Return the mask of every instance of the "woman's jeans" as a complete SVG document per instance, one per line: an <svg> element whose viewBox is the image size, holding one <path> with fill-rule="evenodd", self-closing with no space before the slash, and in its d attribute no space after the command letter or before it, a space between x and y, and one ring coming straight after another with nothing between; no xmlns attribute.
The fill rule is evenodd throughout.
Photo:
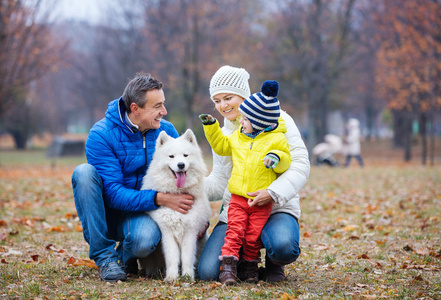
<svg viewBox="0 0 441 300"><path fill-rule="evenodd" d="M89 252L90 259L94 260L97 266L101 266L106 262L111 260L115 261L120 260L125 266L135 263L137 258L145 258L155 250L161 238L161 234L158 226L148 215L143 212L123 212L112 209L105 203L103 195L103 183L95 167L89 164L83 164L76 167L72 176L72 184L75 204L83 229L83 236L90 247ZM114 249L118 240L119 242L118 248Z"/></svg>
<svg viewBox="0 0 441 300"><path fill-rule="evenodd" d="M284 213L278 213L271 215L263 229L261 235L262 242L268 256L275 264L285 265L294 262L300 254L299 241L299 226L297 221L292 215ZM226 234L227 223L219 222L213 230L204 248L198 267L198 275L200 280L218 280L221 262L219 258Z"/></svg>

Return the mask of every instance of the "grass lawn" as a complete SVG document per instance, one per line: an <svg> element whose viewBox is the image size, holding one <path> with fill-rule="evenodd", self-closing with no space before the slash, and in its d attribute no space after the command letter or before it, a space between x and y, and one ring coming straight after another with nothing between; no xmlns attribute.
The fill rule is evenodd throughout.
<svg viewBox="0 0 441 300"><path fill-rule="evenodd" d="M22 152L0 151L0 299L441 299L441 213L441 165L438 158L433 166L421 166L419 160L408 163L401 162L402 155L373 146L371 150L363 153L366 167L362 169L353 162L349 168L312 167L310 177L301 192L301 257L286 268L287 281L275 284L263 282L226 287L214 282L187 282L185 278L174 284L165 284L161 281L140 277L132 277L126 282L111 284L100 281L96 270L88 264L88 247L83 238L73 199L70 178L75 165L85 161L85 157L51 160L46 158L43 151L26 151ZM210 230L215 225L220 207L219 202L214 202Z"/></svg>

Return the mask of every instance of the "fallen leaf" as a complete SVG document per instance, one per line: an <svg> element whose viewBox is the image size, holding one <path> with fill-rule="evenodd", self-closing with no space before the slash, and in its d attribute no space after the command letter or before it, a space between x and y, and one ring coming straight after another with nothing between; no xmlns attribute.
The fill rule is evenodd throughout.
<svg viewBox="0 0 441 300"><path fill-rule="evenodd" d="M408 265L407 264L406 269L423 269L427 266L423 265Z"/></svg>
<svg viewBox="0 0 441 300"><path fill-rule="evenodd" d="M77 213L66 213L65 216L66 219L73 219L77 217L78 216Z"/></svg>
<svg viewBox="0 0 441 300"><path fill-rule="evenodd" d="M86 259L70 257L67 263L68 265L77 266L86 266L91 268L98 269L94 261Z"/></svg>
<svg viewBox="0 0 441 300"><path fill-rule="evenodd" d="M67 231L65 227L63 226L55 226L51 227L46 231L51 232L63 232Z"/></svg>
<svg viewBox="0 0 441 300"><path fill-rule="evenodd" d="M349 226L345 226L343 229L343 231L353 231L359 226L353 225L347 225Z"/></svg>
<svg viewBox="0 0 441 300"><path fill-rule="evenodd" d="M427 250L416 250L415 253L419 255L423 255L424 256L429 254L430 252Z"/></svg>
<svg viewBox="0 0 441 300"><path fill-rule="evenodd" d="M328 246L324 245L320 245L316 247L315 246L315 250L327 250L330 248Z"/></svg>
<svg viewBox="0 0 441 300"><path fill-rule="evenodd" d="M307 238L312 237L312 233L308 231L307 231L305 232L304 232L303 236Z"/></svg>
<svg viewBox="0 0 441 300"><path fill-rule="evenodd" d="M413 251L413 250L409 245L405 245L407 246L403 247L403 250L406 251Z"/></svg>
<svg viewBox="0 0 441 300"><path fill-rule="evenodd" d="M290 294L285 293L278 299L283 300L293 300L294 298L289 295Z"/></svg>

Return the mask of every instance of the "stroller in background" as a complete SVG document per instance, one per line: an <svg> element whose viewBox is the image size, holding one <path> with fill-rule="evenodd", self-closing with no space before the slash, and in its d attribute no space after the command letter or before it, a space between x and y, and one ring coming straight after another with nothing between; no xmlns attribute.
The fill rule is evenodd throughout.
<svg viewBox="0 0 441 300"><path fill-rule="evenodd" d="M316 166L320 166L324 164L333 167L339 166L338 162L333 155L342 150L343 145L342 140L339 136L331 134L327 134L324 138L324 142L317 144L312 150L313 155L316 157Z"/></svg>

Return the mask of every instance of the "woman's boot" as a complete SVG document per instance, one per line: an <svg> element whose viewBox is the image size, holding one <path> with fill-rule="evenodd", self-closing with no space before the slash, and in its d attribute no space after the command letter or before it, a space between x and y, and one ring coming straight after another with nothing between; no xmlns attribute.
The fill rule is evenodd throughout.
<svg viewBox="0 0 441 300"><path fill-rule="evenodd" d="M266 255L265 260L265 267L264 280L268 282L280 282L285 280L284 269L284 265L280 265L275 263Z"/></svg>

